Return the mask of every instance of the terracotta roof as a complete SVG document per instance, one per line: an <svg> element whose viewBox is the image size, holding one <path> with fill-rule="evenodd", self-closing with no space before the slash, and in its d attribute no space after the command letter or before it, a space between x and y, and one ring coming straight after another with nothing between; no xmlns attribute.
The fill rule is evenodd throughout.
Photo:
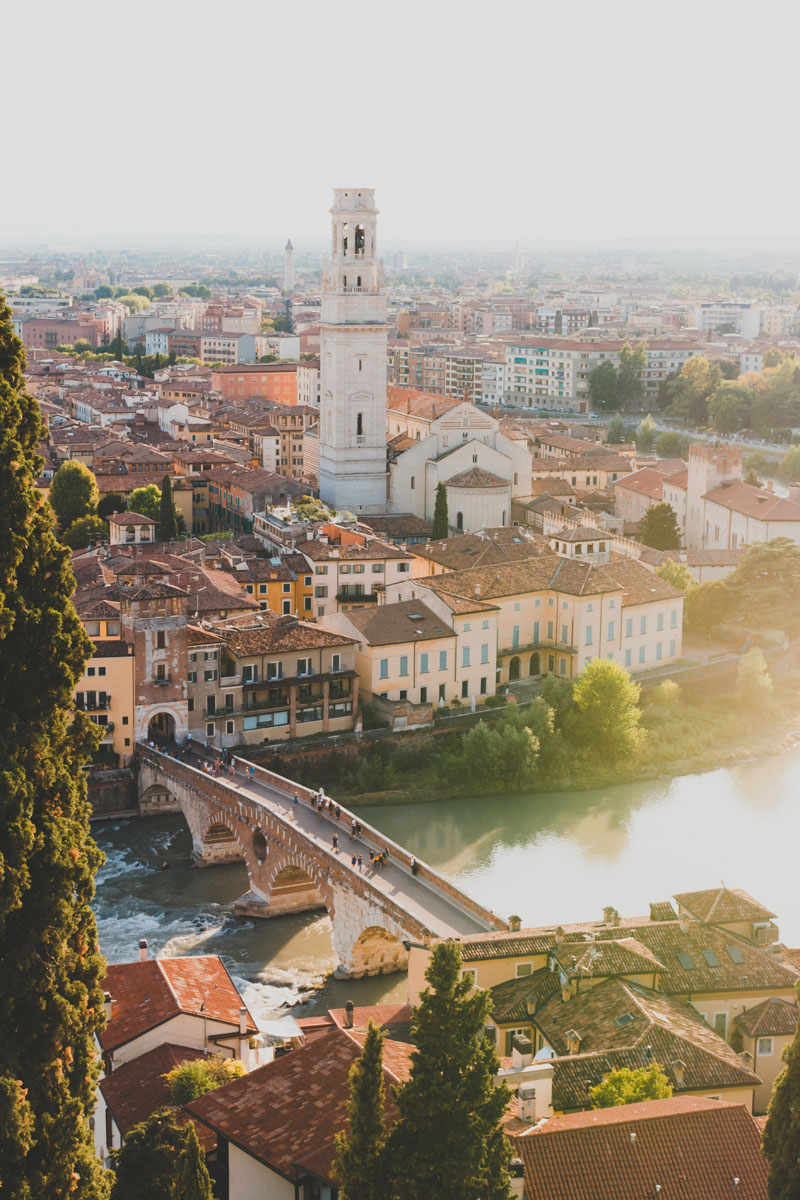
<svg viewBox="0 0 800 1200"><path fill-rule="evenodd" d="M355 627L369 646L382 646L400 643L425 641L456 637L455 631L437 614L416 599L359 610L355 609L348 611L347 618Z"/></svg>
<svg viewBox="0 0 800 1200"><path fill-rule="evenodd" d="M686 564L690 567L711 566L736 566L746 551L746 547L732 549L688 549L685 553Z"/></svg>
<svg viewBox="0 0 800 1200"><path fill-rule="evenodd" d="M119 619L120 612L118 603L112 603L105 599L101 599L91 603L85 607L79 608L80 614L82 619Z"/></svg>
<svg viewBox="0 0 800 1200"><path fill-rule="evenodd" d="M682 908L698 919L713 924L724 924L733 922L752 921L760 922L772 919L777 915L757 901L748 893L740 889L721 888L678 894L673 897Z"/></svg>
<svg viewBox="0 0 800 1200"><path fill-rule="evenodd" d="M463 399L456 399L439 396L393 385L388 385L387 390L387 410L409 415L431 421L436 419L464 402Z"/></svg>
<svg viewBox="0 0 800 1200"><path fill-rule="evenodd" d="M578 977L638 974L665 971L665 965L642 943L632 936L601 942L568 942L557 945L552 952L552 957L567 974Z"/></svg>
<svg viewBox="0 0 800 1200"><path fill-rule="evenodd" d="M104 1076L98 1086L124 1138L132 1127L147 1118L158 1109L172 1104L164 1076L168 1071L186 1061L207 1057L200 1049L166 1043L138 1056L116 1068L112 1074Z"/></svg>
<svg viewBox="0 0 800 1200"><path fill-rule="evenodd" d="M447 487L470 488L490 488L510 487L509 481L481 468L475 466L449 477L445 482Z"/></svg>
<svg viewBox="0 0 800 1200"><path fill-rule="evenodd" d="M328 561L332 559L347 561L351 560L374 559L381 560L385 559L410 560L412 556L408 551L377 538L366 538L364 544L346 544L326 542L318 538L296 542L296 550L314 561Z"/></svg>
<svg viewBox="0 0 800 1200"><path fill-rule="evenodd" d="M491 1019L498 1024L513 1022L527 1022L530 1018L532 1005L538 1007L560 991L558 972L554 972L548 967L541 967L530 975L507 980L494 986L490 990L492 1001Z"/></svg>
<svg viewBox="0 0 800 1200"><path fill-rule="evenodd" d="M282 616L265 610L233 621L225 620L215 623L214 628L224 639L227 646L239 657L327 647L354 645L357 639L338 634L313 624L299 621L292 617Z"/></svg>
<svg viewBox="0 0 800 1200"><path fill-rule="evenodd" d="M143 515L133 512L116 513L112 514L106 518L110 523L121 525L125 525L156 526L157 522Z"/></svg>
<svg viewBox="0 0 800 1200"><path fill-rule="evenodd" d="M516 1137L514 1145L524 1163L526 1196L532 1200L629 1200L661 1195L670 1200L766 1200L767 1165L760 1152L760 1131L744 1106L698 1097L676 1096L666 1099L552 1117L527 1136Z"/></svg>
<svg viewBox="0 0 800 1200"><path fill-rule="evenodd" d="M420 535L431 536L431 523L414 514L402 513L404 514L386 514L379 516L371 516L367 518L367 525L381 536L401 537L405 535L413 536Z"/></svg>
<svg viewBox="0 0 800 1200"><path fill-rule="evenodd" d="M453 571L478 566L486 566L496 563L505 563L552 552L549 539L542 535L528 531L522 532L518 526L513 528L513 537L503 536L512 531L507 529L502 532L492 529L472 534L464 534L431 542L413 549L418 557L430 560Z"/></svg>
<svg viewBox="0 0 800 1200"><path fill-rule="evenodd" d="M652 467L646 467L634 472L615 482L614 487L618 489L623 488L646 496L651 499L660 501L662 497L662 483L670 477L667 473Z"/></svg>
<svg viewBox="0 0 800 1200"><path fill-rule="evenodd" d="M330 1182L336 1132L346 1127L346 1106L349 1095L348 1075L361 1053L364 1031L337 1029L312 1039L306 1047L298 1049L247 1075L186 1105L187 1112L287 1179L295 1180L295 1164ZM411 1046L387 1040L384 1044L384 1073L386 1081L386 1123L395 1120L397 1112L391 1088L408 1078Z"/></svg>
<svg viewBox="0 0 800 1200"><path fill-rule="evenodd" d="M229 1024L238 1029L240 1008L244 1003L220 958L216 955L168 957L118 964L109 964L102 987L110 993L112 1001L112 1018L99 1036L103 1050L113 1050L181 1013L200 1015L202 1006L205 1017ZM248 1030L255 1032L256 1027L248 1012Z"/></svg>
<svg viewBox="0 0 800 1200"><path fill-rule="evenodd" d="M622 1055L618 1065L639 1067L658 1062L677 1090L752 1086L760 1081L725 1040L717 1034L692 1006L666 994L613 976L563 1002L560 992L537 1009L531 1020L557 1055L570 1058L568 1031L579 1034L579 1055ZM553 1109L581 1107L589 1101L587 1081L592 1075L584 1074L577 1095L573 1076L558 1078L560 1067L554 1062ZM557 1088L565 1088L561 1095L557 1095Z"/></svg>
<svg viewBox="0 0 800 1200"><path fill-rule="evenodd" d="M93 641L94 649L90 661L106 658L133 656L133 643L120 639L95 639Z"/></svg>
<svg viewBox="0 0 800 1200"><path fill-rule="evenodd" d="M126 600L146 600L185 597L189 594L184 590L169 583L157 582L149 582L128 590L123 590L123 594Z"/></svg>
<svg viewBox="0 0 800 1200"><path fill-rule="evenodd" d="M760 489L741 480L735 480L721 485L705 494L703 498L720 506L753 518L766 521L800 522L800 504L776 494L766 489Z"/></svg>
<svg viewBox="0 0 800 1200"><path fill-rule="evenodd" d="M781 1035L794 1036L800 1014L798 1005L780 997L770 997L758 1005L746 1010L735 1018L736 1023L745 1034L750 1037Z"/></svg>

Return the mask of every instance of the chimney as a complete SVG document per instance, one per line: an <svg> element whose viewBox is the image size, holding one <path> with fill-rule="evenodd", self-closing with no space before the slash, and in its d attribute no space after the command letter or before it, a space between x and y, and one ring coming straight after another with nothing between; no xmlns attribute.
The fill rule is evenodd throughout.
<svg viewBox="0 0 800 1200"><path fill-rule="evenodd" d="M344 1028L349 1029L353 1028L354 1003L348 999L345 1006L345 1013Z"/></svg>
<svg viewBox="0 0 800 1200"><path fill-rule="evenodd" d="M570 1029L564 1032L567 1045L567 1055L573 1055L579 1053L579 1048L581 1040L581 1036L574 1029Z"/></svg>
<svg viewBox="0 0 800 1200"><path fill-rule="evenodd" d="M526 1011L527 1015L531 1016L535 1015L536 1009L536 999L527 999L525 1003Z"/></svg>
<svg viewBox="0 0 800 1200"><path fill-rule="evenodd" d="M521 927L521 918L515 914L509 917L509 930L513 932L519 931Z"/></svg>
<svg viewBox="0 0 800 1200"><path fill-rule="evenodd" d="M672 1061L671 1066L676 1088L680 1088L683 1086L686 1063L679 1059L677 1059Z"/></svg>
<svg viewBox="0 0 800 1200"><path fill-rule="evenodd" d="M104 1005L103 1005L107 1023L111 1021L112 1017L112 999L109 992L105 990L104 995Z"/></svg>
<svg viewBox="0 0 800 1200"><path fill-rule="evenodd" d="M248 1015L246 1007L243 1004L239 1009L239 1031L240 1035L245 1035L247 1031L247 1021Z"/></svg>
<svg viewBox="0 0 800 1200"><path fill-rule="evenodd" d="M679 926L680 932L683 934L687 934L689 931L689 919L683 914L680 919Z"/></svg>
<svg viewBox="0 0 800 1200"><path fill-rule="evenodd" d="M520 1120L532 1123L536 1121L536 1088L534 1084L529 1082L525 1082L520 1084L517 1090L517 1097L518 1115Z"/></svg>
<svg viewBox="0 0 800 1200"><path fill-rule="evenodd" d="M770 493L774 493L774 484L772 480L768 480L766 484L766 490Z"/></svg>
<svg viewBox="0 0 800 1200"><path fill-rule="evenodd" d="M558 926L555 931L555 940L557 945L562 944L565 940L565 933L563 927Z"/></svg>
<svg viewBox="0 0 800 1200"><path fill-rule="evenodd" d="M532 1045L530 1040L527 1036L520 1034L514 1034L512 1041L512 1069L520 1069L530 1065L533 1058Z"/></svg>
<svg viewBox="0 0 800 1200"><path fill-rule="evenodd" d="M142 962L147 960L148 954L148 943L146 939L141 939L139 942L139 961Z"/></svg>

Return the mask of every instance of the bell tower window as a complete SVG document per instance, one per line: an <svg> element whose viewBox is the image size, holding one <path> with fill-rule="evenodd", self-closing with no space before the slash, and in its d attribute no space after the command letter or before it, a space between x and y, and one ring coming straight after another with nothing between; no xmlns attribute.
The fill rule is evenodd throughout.
<svg viewBox="0 0 800 1200"><path fill-rule="evenodd" d="M355 253L363 255L365 247L365 230L363 224L358 224L355 229Z"/></svg>
<svg viewBox="0 0 800 1200"><path fill-rule="evenodd" d="M356 432L357 436L363 436L363 414L358 412L356 422Z"/></svg>
<svg viewBox="0 0 800 1200"><path fill-rule="evenodd" d="M343 227L343 241L342 239L343 255L345 256L347 255L348 247L348 222L344 222Z"/></svg>

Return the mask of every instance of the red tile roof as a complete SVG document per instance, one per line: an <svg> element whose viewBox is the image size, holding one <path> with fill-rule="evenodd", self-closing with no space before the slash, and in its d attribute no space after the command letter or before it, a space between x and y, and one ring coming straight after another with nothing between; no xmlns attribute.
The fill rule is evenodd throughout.
<svg viewBox="0 0 800 1200"><path fill-rule="evenodd" d="M310 1043L185 1106L188 1113L288 1179L295 1180L295 1163L324 1179L330 1179L336 1133L345 1128L350 1069L359 1056L365 1030L335 1030L312 1039ZM389 1123L397 1116L391 1088L409 1077L411 1045L387 1040L384 1044L384 1073L387 1087L386 1114Z"/></svg>
<svg viewBox="0 0 800 1200"><path fill-rule="evenodd" d="M164 1075L174 1067L188 1060L206 1057L204 1052L198 1049L166 1043L123 1064L100 1081L100 1089L118 1127L124 1138L133 1126L146 1119L158 1109L171 1103Z"/></svg>
<svg viewBox="0 0 800 1200"><path fill-rule="evenodd" d="M735 1018L736 1023L747 1036L752 1037L789 1035L793 1036L796 1030L800 1013L798 1006L785 999L777 997L770 997L757 1005L746 1010Z"/></svg>
<svg viewBox="0 0 800 1200"><path fill-rule="evenodd" d="M671 1200L766 1200L767 1165L760 1153L760 1134L746 1107L692 1096L674 1098L551 1118L534 1133L514 1140L524 1165L527 1200L632 1200L658 1195Z"/></svg>
<svg viewBox="0 0 800 1200"><path fill-rule="evenodd" d="M728 889L724 885L719 888L676 894L674 898L682 908L698 919L711 924L720 924L752 921L763 922L777 915L742 889Z"/></svg>
<svg viewBox="0 0 800 1200"><path fill-rule="evenodd" d="M705 494L703 498L728 509L759 520L800 522L800 504L776 494L766 489L760 489L741 480L721 484L722 485Z"/></svg>
<svg viewBox="0 0 800 1200"><path fill-rule="evenodd" d="M201 1015L201 1010L209 1019L227 1023L238 1029L239 1010L243 1002L221 959L215 955L149 959L142 961L109 965L103 986L112 998L112 1018L100 1036L103 1050L113 1050L182 1013ZM248 1012L248 1031L255 1032L256 1026Z"/></svg>

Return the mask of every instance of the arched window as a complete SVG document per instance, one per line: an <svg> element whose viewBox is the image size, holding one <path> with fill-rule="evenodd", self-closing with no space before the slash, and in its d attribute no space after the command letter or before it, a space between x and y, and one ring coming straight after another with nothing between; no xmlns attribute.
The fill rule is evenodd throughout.
<svg viewBox="0 0 800 1200"><path fill-rule="evenodd" d="M456 521L457 529L463 530L463 513L459 511L457 514Z"/></svg>
<svg viewBox="0 0 800 1200"><path fill-rule="evenodd" d="M413 491L415 488L415 476L412 475L410 478L410 487Z"/></svg>
<svg viewBox="0 0 800 1200"><path fill-rule="evenodd" d="M343 255L346 256L348 249L348 224L346 221L343 226Z"/></svg>
<svg viewBox="0 0 800 1200"><path fill-rule="evenodd" d="M356 423L356 430L357 436L363 436L363 414L358 412Z"/></svg>
<svg viewBox="0 0 800 1200"><path fill-rule="evenodd" d="M357 282L356 287L360 288L362 284L361 278L360 274L358 277L357 275Z"/></svg>
<svg viewBox="0 0 800 1200"><path fill-rule="evenodd" d="M518 474L519 473L515 472L513 478L515 486L517 483L518 485Z"/></svg>
<svg viewBox="0 0 800 1200"><path fill-rule="evenodd" d="M363 224L358 224L355 229L355 254L363 254L365 246L365 232Z"/></svg>
<svg viewBox="0 0 800 1200"><path fill-rule="evenodd" d="M347 278L345 274L343 277L343 286L346 290L347 284Z"/></svg>

